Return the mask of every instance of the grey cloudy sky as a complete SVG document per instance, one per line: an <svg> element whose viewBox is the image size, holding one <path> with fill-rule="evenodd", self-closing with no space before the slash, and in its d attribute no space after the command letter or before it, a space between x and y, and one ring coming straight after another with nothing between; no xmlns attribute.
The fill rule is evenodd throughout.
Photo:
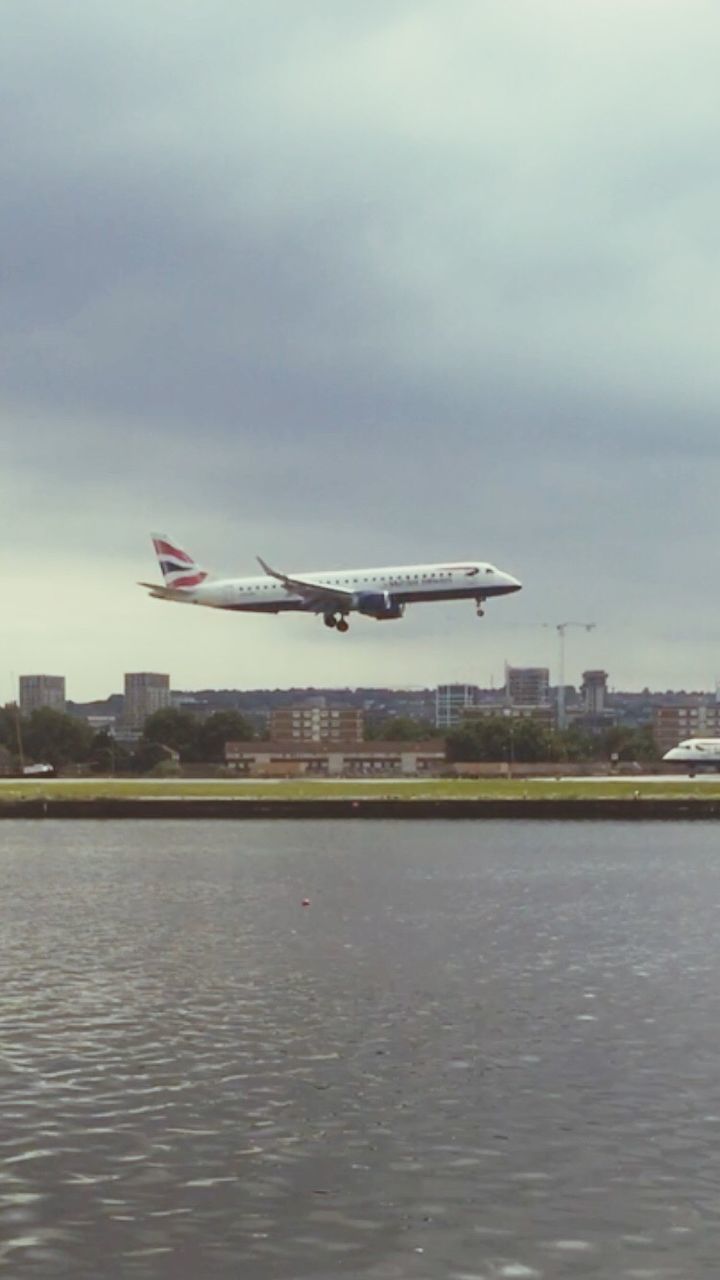
<svg viewBox="0 0 720 1280"><path fill-rule="evenodd" d="M0 66L0 262L3 579L0 696L10 696L12 672L66 672L70 697L89 698L120 688L124 669L169 669L176 687L501 681L503 662L555 662L555 638L542 622L594 619L597 632L572 635L567 675L603 664L617 687L710 687L720 674L718 577L720 185L719 8L714 0L141 0L13 0L4 6ZM358 620L344 639L309 618L250 619L150 602L134 582L156 576L147 531L164 528L214 569L252 573L256 551L290 570L478 556L519 575L525 591L492 606L481 623L465 604L413 609L398 625Z"/></svg>

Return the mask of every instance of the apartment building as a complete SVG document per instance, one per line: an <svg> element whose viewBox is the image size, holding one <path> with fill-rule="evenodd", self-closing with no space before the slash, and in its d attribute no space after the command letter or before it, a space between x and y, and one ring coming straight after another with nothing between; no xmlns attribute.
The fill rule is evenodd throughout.
<svg viewBox="0 0 720 1280"><path fill-rule="evenodd" d="M63 713L66 707L65 677L41 674L36 675L20 675L19 680L19 699L20 711L23 716L27 716L38 709L47 708Z"/></svg>
<svg viewBox="0 0 720 1280"><path fill-rule="evenodd" d="M126 728L141 730L147 718L159 710L171 706L170 685L169 674L141 672L139 673L126 673L124 677L124 704L123 721Z"/></svg>
<svg viewBox="0 0 720 1280"><path fill-rule="evenodd" d="M720 738L720 702L702 702L695 700L680 705L656 707L654 713L654 735L659 752L664 753L685 739L696 737Z"/></svg>
<svg viewBox="0 0 720 1280"><path fill-rule="evenodd" d="M362 709L345 706L307 704L277 708L271 711L269 722L270 740L277 741L328 742L358 743L363 741L364 718Z"/></svg>

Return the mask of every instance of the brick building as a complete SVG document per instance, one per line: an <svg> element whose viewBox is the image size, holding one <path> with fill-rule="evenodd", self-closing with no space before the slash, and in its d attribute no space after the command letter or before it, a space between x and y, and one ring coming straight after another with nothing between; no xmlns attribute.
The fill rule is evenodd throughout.
<svg viewBox="0 0 720 1280"><path fill-rule="evenodd" d="M272 741L337 742L362 742L364 725L363 711L355 707L308 704L304 705L277 708L271 711L269 722L269 735Z"/></svg>
<svg viewBox="0 0 720 1280"><path fill-rule="evenodd" d="M654 713L654 736L659 751L663 753L678 745L683 740L696 737L720 738L720 703L694 700L680 705L656 707Z"/></svg>
<svg viewBox="0 0 720 1280"><path fill-rule="evenodd" d="M373 776L390 775L411 776L439 771L445 766L445 746L443 741L407 742L375 741L366 743L294 741L266 741L253 740L245 742L228 742L225 746L226 764L239 773L258 776L294 776L306 774L317 776Z"/></svg>

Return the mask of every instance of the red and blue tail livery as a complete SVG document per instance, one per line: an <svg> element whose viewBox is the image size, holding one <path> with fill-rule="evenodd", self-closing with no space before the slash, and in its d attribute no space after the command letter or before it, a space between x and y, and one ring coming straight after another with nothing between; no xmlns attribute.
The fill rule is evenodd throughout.
<svg viewBox="0 0 720 1280"><path fill-rule="evenodd" d="M166 586L175 589L197 587L209 576L192 558L189 554L179 547L164 534L153 534L152 538L154 547Z"/></svg>
<svg viewBox="0 0 720 1280"><path fill-rule="evenodd" d="M487 562L471 561L315 571L289 574L275 569L257 556L263 574L244 577L222 578L209 573L165 534L153 534L153 542L164 580L163 584L140 583L156 599L245 613L277 614L283 612L310 613L321 617L326 627L347 633L351 613L380 621L402 618L409 604L467 599L475 605L478 616L482 616L487 599L516 592L522 587L518 579Z"/></svg>

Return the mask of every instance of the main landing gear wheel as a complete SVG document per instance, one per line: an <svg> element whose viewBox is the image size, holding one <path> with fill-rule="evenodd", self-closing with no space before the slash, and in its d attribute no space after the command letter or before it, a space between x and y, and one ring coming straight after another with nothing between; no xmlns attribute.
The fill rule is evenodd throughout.
<svg viewBox="0 0 720 1280"><path fill-rule="evenodd" d="M484 600L477 600L476 613L478 617L483 617L485 613L484 604Z"/></svg>
<svg viewBox="0 0 720 1280"><path fill-rule="evenodd" d="M349 624L346 619L341 616L326 614L324 617L324 623L329 628L336 628L341 633L346 633L349 629Z"/></svg>

